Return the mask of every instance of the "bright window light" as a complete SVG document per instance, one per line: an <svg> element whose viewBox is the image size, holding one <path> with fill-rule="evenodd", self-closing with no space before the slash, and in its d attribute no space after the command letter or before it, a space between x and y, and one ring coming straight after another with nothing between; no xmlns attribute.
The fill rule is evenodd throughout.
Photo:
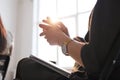
<svg viewBox="0 0 120 80"><path fill-rule="evenodd" d="M96 0L64 0L34 0L34 23L37 24L43 19L44 19L49 16L50 17L54 17L58 18L65 24L68 29L71 36L69 37L73 38L77 36L84 37L87 32L88 28L88 21L90 13L93 8L95 4ZM43 38L45 37L40 37L39 34L43 30L39 29L41 28L35 27L39 25L34 25L33 38L33 54L34 54L38 57L48 61L52 61L56 62L56 64L62 67L73 67L75 61L70 57L63 55L63 54L60 47L56 46L52 46L47 43L47 41Z"/></svg>

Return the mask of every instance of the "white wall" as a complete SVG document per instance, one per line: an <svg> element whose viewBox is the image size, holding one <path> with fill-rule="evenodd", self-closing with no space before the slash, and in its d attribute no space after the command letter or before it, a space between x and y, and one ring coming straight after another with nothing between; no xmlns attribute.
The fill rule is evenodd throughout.
<svg viewBox="0 0 120 80"><path fill-rule="evenodd" d="M16 30L15 26L16 28L16 22L17 24L16 20L17 14L16 15L17 11L17 0L0 0L0 12L2 19L3 17L3 22L5 26L5 28L6 28L11 31L13 32L14 35L15 33L15 28Z"/></svg>
<svg viewBox="0 0 120 80"><path fill-rule="evenodd" d="M33 7L32 0L19 0L18 2L19 4L18 11L19 9L18 14L18 23L16 31L16 53L17 53L16 57L20 58L19 59L30 55L28 54L31 54L32 42L32 35L33 21Z"/></svg>
<svg viewBox="0 0 120 80"><path fill-rule="evenodd" d="M15 74L16 68L18 62L21 58L29 56L31 54L32 46L32 32L33 24L32 26L33 22L33 4L32 0L0 0L0 12L6 29L12 32L14 39L14 48L13 52L11 56L11 60L9 66L6 78L5 80L12 80L12 78L13 78Z"/></svg>

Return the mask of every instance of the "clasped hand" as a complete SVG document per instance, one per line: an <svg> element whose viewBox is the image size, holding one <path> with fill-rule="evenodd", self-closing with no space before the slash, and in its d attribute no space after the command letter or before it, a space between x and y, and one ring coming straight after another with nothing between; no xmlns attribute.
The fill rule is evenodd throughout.
<svg viewBox="0 0 120 80"><path fill-rule="evenodd" d="M43 32L39 34L41 35L39 36L44 36L46 40L47 40L50 45L62 45L62 43L63 43L65 39L69 38L69 35L68 30L62 22L55 22L54 24L48 16L47 19L42 20L42 22L43 23L39 24L40 28L42 28Z"/></svg>

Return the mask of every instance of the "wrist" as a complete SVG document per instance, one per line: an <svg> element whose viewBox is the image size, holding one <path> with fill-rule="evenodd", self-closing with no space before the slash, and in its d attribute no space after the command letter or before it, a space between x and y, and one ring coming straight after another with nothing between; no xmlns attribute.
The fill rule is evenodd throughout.
<svg viewBox="0 0 120 80"><path fill-rule="evenodd" d="M70 55L68 53L68 46L73 40L69 38L70 39L65 40L62 44L61 46L63 54L68 55L66 56Z"/></svg>
<svg viewBox="0 0 120 80"><path fill-rule="evenodd" d="M74 40L71 39L69 39L63 42L63 44L67 46L68 46L68 44L72 41Z"/></svg>

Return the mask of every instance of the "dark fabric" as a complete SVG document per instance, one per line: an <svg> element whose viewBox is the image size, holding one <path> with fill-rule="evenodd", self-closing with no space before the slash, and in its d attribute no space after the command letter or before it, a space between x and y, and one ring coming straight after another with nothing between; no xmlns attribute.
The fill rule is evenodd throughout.
<svg viewBox="0 0 120 80"><path fill-rule="evenodd" d="M16 78L14 79L23 80L69 80L67 78L52 70L40 64L29 58L25 58L21 60L20 60L17 67Z"/></svg>
<svg viewBox="0 0 120 80"><path fill-rule="evenodd" d="M120 64L118 65L116 65L111 74L108 80L120 80Z"/></svg>
<svg viewBox="0 0 120 80"><path fill-rule="evenodd" d="M113 43L114 45L114 40L116 39L118 32L119 34L120 28L120 8L119 10L120 5L120 1L118 0L97 0L97 2L94 8L92 20L91 24L91 28L89 34L89 44L86 44L82 49L81 54L83 62L85 66L86 70L89 73L87 74L92 74L92 76L96 76L95 77L99 75L102 70L103 66L105 65L105 61L106 61L110 51L111 51L112 47ZM116 47L120 47L120 45L118 46ZM114 54L114 51L113 52Z"/></svg>
<svg viewBox="0 0 120 80"><path fill-rule="evenodd" d="M89 31L88 31L85 36L84 38L86 42L89 42Z"/></svg>
<svg viewBox="0 0 120 80"><path fill-rule="evenodd" d="M119 55L117 60L116 61L115 66L114 64L113 69L108 79L109 80L120 80L120 52L119 50Z"/></svg>
<svg viewBox="0 0 120 80"><path fill-rule="evenodd" d="M6 74L8 66L10 60L10 56L4 55L0 55L0 72L2 73L3 79L1 80L4 80L4 78Z"/></svg>
<svg viewBox="0 0 120 80"><path fill-rule="evenodd" d="M70 80L89 80L87 75L86 72L83 72L78 71L71 73L70 78Z"/></svg>

